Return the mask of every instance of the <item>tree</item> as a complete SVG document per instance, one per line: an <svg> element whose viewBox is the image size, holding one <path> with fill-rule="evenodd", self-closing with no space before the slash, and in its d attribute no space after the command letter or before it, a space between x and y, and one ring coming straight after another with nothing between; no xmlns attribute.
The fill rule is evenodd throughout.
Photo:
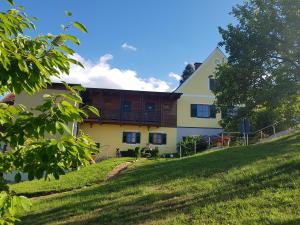
<svg viewBox="0 0 300 225"><path fill-rule="evenodd" d="M195 72L194 67L192 64L187 64L181 76L182 77L180 81L180 85L181 84L186 80Z"/></svg>
<svg viewBox="0 0 300 225"><path fill-rule="evenodd" d="M84 89L79 86L69 86L65 84L70 94L63 93L43 96L44 100L43 104L29 110L24 105L9 105L5 103L0 103L0 142L9 146L9 150L0 151L0 224L12 224L17 220L16 213L22 209L28 209L30 202L24 197L18 196L10 190L4 179L4 173L17 172L15 180L20 181L21 177L20 172L27 172L30 180L43 178L48 179L52 176L56 179L72 167L79 167L89 164L91 159L91 152L98 151L94 142L86 135L82 133L75 137L67 124L82 122L87 116L87 109L97 114L97 110L90 106L83 108L77 107L83 102L79 94ZM86 29L80 22L73 22L64 27L64 33L57 35L41 35L34 38L25 35L24 31L35 29L33 21L37 18L29 18L22 7L15 7L13 0L7 0L10 4L9 10L0 13L0 95L9 92L17 94L24 92L31 95L51 85L51 76L60 77L62 73L68 74L72 64L82 65L71 57L75 52L65 44L67 40L77 44L81 43L76 37L66 33L72 24L85 33ZM72 14L68 12L69 17Z"/></svg>
<svg viewBox="0 0 300 225"><path fill-rule="evenodd" d="M288 126L292 124L300 109L299 104L300 58L300 1L286 0L250 0L241 5L234 7L231 13L238 21L237 25L229 24L226 29L218 28L223 40L219 46L225 46L226 52L229 54L228 63L218 67L216 74L216 87L214 91L216 95L216 103L219 109L223 111L228 109L232 110L236 106L242 107L235 116L226 116L223 121L223 126L228 126L233 125L232 129L236 129L237 121L242 117L260 118L257 114L267 114L273 116L267 117L271 123L277 120L285 120Z"/></svg>

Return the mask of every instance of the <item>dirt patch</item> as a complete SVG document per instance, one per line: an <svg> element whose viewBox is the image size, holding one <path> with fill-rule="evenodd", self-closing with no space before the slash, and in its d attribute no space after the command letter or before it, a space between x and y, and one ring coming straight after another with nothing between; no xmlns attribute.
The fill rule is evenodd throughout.
<svg viewBox="0 0 300 225"><path fill-rule="evenodd" d="M110 180L112 179L123 171L126 170L131 163L132 162L127 162L123 163L113 169L108 175L106 179L106 180Z"/></svg>
<svg viewBox="0 0 300 225"><path fill-rule="evenodd" d="M20 193L20 195L22 195L32 199L42 197L64 193L79 190L85 188L94 184L102 183L102 182L111 180L112 179L123 171L127 169L128 167L132 162L126 162L124 163L123 163L114 168L107 176L105 180L104 179L92 183L86 184L86 185L82 187L65 189L59 190L46 191L30 193Z"/></svg>

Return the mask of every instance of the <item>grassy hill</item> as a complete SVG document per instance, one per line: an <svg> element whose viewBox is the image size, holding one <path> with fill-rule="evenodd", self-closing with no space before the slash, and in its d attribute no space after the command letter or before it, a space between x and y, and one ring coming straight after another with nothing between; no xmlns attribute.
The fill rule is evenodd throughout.
<svg viewBox="0 0 300 225"><path fill-rule="evenodd" d="M123 173L113 180L92 185L88 187L73 191L34 198L32 210L22 217L22 224L164 224L275 224L279 225L292 224L300 224L300 132L272 142L254 146L233 148L222 150L207 152L194 156L181 159L159 160L140 160ZM36 184L32 183L31 192Z"/></svg>

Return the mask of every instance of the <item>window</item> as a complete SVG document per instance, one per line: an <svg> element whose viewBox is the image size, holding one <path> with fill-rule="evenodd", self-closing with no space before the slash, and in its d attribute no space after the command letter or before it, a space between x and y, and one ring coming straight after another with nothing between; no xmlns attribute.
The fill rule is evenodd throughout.
<svg viewBox="0 0 300 225"><path fill-rule="evenodd" d="M123 143L133 144L140 143L140 133L138 132L123 132Z"/></svg>
<svg viewBox="0 0 300 225"><path fill-rule="evenodd" d="M131 102L129 101L123 101L122 104L122 108L123 112L131 112Z"/></svg>
<svg viewBox="0 0 300 225"><path fill-rule="evenodd" d="M196 104L191 104L191 117L204 118L216 118L216 110L214 105Z"/></svg>
<svg viewBox="0 0 300 225"><path fill-rule="evenodd" d="M212 75L210 76L209 77L209 90L214 90L215 86L215 80Z"/></svg>
<svg viewBox="0 0 300 225"><path fill-rule="evenodd" d="M155 111L155 103L151 103L149 102L145 104L145 111L150 111L151 112Z"/></svg>
<svg viewBox="0 0 300 225"><path fill-rule="evenodd" d="M162 145L166 144L167 135L162 133L149 133L149 143L152 144L158 145Z"/></svg>

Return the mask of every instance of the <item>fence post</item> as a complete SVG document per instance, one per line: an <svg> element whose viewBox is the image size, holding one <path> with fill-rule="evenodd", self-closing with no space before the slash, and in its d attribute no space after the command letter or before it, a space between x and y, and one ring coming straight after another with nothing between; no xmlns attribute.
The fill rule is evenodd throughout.
<svg viewBox="0 0 300 225"><path fill-rule="evenodd" d="M224 133L222 131L222 149L224 145Z"/></svg>
<svg viewBox="0 0 300 225"><path fill-rule="evenodd" d="M209 135L208 140L208 148L210 148L211 137Z"/></svg>
<svg viewBox="0 0 300 225"><path fill-rule="evenodd" d="M263 137L263 133L261 129L260 134L260 141L262 142Z"/></svg>
<svg viewBox="0 0 300 225"><path fill-rule="evenodd" d="M194 154L198 153L196 151L196 141L194 141Z"/></svg>
<svg viewBox="0 0 300 225"><path fill-rule="evenodd" d="M275 125L271 126L273 127L273 133L276 138L276 136Z"/></svg>

